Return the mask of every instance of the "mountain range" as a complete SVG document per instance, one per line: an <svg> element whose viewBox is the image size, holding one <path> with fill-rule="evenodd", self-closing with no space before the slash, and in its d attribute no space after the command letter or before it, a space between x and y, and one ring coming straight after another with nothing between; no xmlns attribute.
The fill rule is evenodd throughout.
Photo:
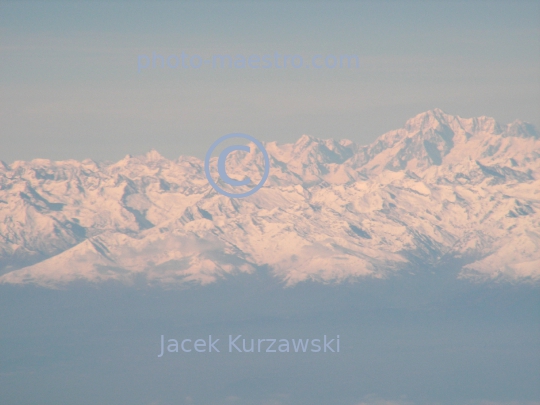
<svg viewBox="0 0 540 405"><path fill-rule="evenodd" d="M503 126L490 117L460 118L436 109L419 114L406 122L403 128L386 133L367 146L347 140L319 139L304 135L293 144L263 143L270 157L270 175L261 190L246 198L229 198L214 191L205 176L203 160L183 156L172 162L155 151L111 163L88 160L53 161L42 159L0 164L0 283L33 284L54 288L76 281L104 282L108 280L166 286L213 282L243 272L268 271L288 285L308 280L327 283L360 280L365 277L387 278L403 272L442 271L450 265L459 269L458 277L477 282L537 282L540 278L540 133L530 124L518 121ZM249 177L254 184L233 188L218 179L216 156L211 161L211 174L220 186L232 192L249 189L261 179L264 171L264 157L253 144L249 152L237 151L230 154L226 162L227 172L233 178Z"/></svg>

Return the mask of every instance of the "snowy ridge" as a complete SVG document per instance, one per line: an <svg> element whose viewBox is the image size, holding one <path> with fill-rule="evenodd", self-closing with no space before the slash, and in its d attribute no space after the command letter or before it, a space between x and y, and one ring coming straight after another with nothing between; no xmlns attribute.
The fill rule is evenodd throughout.
<svg viewBox="0 0 540 405"><path fill-rule="evenodd" d="M294 144L265 143L271 162L270 175L263 189L246 199L232 199L216 193L206 181L202 160L187 156L171 162L154 151L138 157L127 156L115 164L98 163L91 160L54 162L42 159L0 165L0 283L32 283L53 287L81 279L96 282L113 279L128 283L141 279L151 284L210 283L225 275L265 268L290 285L309 279L324 282L342 281L362 277L389 277L396 272L438 267L445 262L462 263L461 277L478 280L540 281L540 134L529 124L518 121L505 126L488 117L465 119L434 109L408 120L403 128L386 133L365 147L346 140L323 140L304 135ZM227 161L227 171L232 178L250 177L256 184L263 174L264 162L260 153L254 147L250 153L234 152ZM214 159L214 178L219 182Z"/></svg>

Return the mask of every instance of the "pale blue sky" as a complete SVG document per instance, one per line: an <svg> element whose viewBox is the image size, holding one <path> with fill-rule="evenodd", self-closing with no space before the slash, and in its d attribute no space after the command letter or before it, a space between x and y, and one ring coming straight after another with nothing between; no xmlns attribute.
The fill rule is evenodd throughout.
<svg viewBox="0 0 540 405"><path fill-rule="evenodd" d="M140 154L154 148L170 159L182 154L202 157L212 141L229 132L244 132L264 141L292 142L305 133L320 137L348 138L366 144L384 132L402 126L405 120L420 112L437 107L463 117L489 115L504 123L519 118L540 127L540 2L477 1L473 2L284 2L86 2L7 2L0 2L0 159L9 162L40 157L54 159L87 158L116 160L129 153ZM182 51L207 57L216 53L244 54L287 53L310 57L315 54L358 54L360 69L295 69L239 70L188 69L136 71L138 54L178 54Z"/></svg>

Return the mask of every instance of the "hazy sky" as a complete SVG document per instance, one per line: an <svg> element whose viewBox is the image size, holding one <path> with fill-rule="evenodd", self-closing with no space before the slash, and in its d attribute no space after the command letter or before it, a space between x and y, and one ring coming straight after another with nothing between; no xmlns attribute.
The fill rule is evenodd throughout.
<svg viewBox="0 0 540 405"><path fill-rule="evenodd" d="M87 158L117 160L128 154L140 154L154 148L170 159L183 154L202 157L212 141L229 132L244 132L264 141L292 142L305 133L320 137L348 138L365 144L388 130L401 127L405 120L420 112L437 107L464 117L487 115L506 123L518 118L540 126L540 2L499 1L435 2L294 2L284 1L250 2L30 2L0 1L0 158L8 163L19 159L48 158L52 159ZM309 61L313 55L358 54L360 65L358 69L268 69L156 68L137 71L137 55L154 53L166 56L183 52L209 59L214 54L299 54Z"/></svg>

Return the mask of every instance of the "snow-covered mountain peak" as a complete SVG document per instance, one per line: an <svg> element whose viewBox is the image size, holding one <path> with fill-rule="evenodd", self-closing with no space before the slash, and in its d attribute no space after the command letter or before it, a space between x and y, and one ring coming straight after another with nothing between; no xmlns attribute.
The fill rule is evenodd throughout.
<svg viewBox="0 0 540 405"><path fill-rule="evenodd" d="M415 134L420 133L424 134L434 132L444 132L449 130L455 133L465 133L469 135L473 135L481 133L496 134L502 133L502 127L498 124L494 118L485 116L470 118L462 118L458 116L453 116L445 113L440 109L437 108L432 110L419 114L406 122L404 128L408 133Z"/></svg>
<svg viewBox="0 0 540 405"><path fill-rule="evenodd" d="M438 108L421 113L410 119L405 122L404 128L406 131L415 133L416 132L421 132L427 129L436 129L442 125L448 124L448 122L452 117L446 114Z"/></svg>
<svg viewBox="0 0 540 405"><path fill-rule="evenodd" d="M306 147L309 144L315 141L315 142L319 141L318 139L310 135L304 134L294 143L295 148L302 149Z"/></svg>
<svg viewBox="0 0 540 405"><path fill-rule="evenodd" d="M161 160L165 159L159 152L154 149L150 150L152 151L147 152L144 156L144 157L147 162L157 162Z"/></svg>

